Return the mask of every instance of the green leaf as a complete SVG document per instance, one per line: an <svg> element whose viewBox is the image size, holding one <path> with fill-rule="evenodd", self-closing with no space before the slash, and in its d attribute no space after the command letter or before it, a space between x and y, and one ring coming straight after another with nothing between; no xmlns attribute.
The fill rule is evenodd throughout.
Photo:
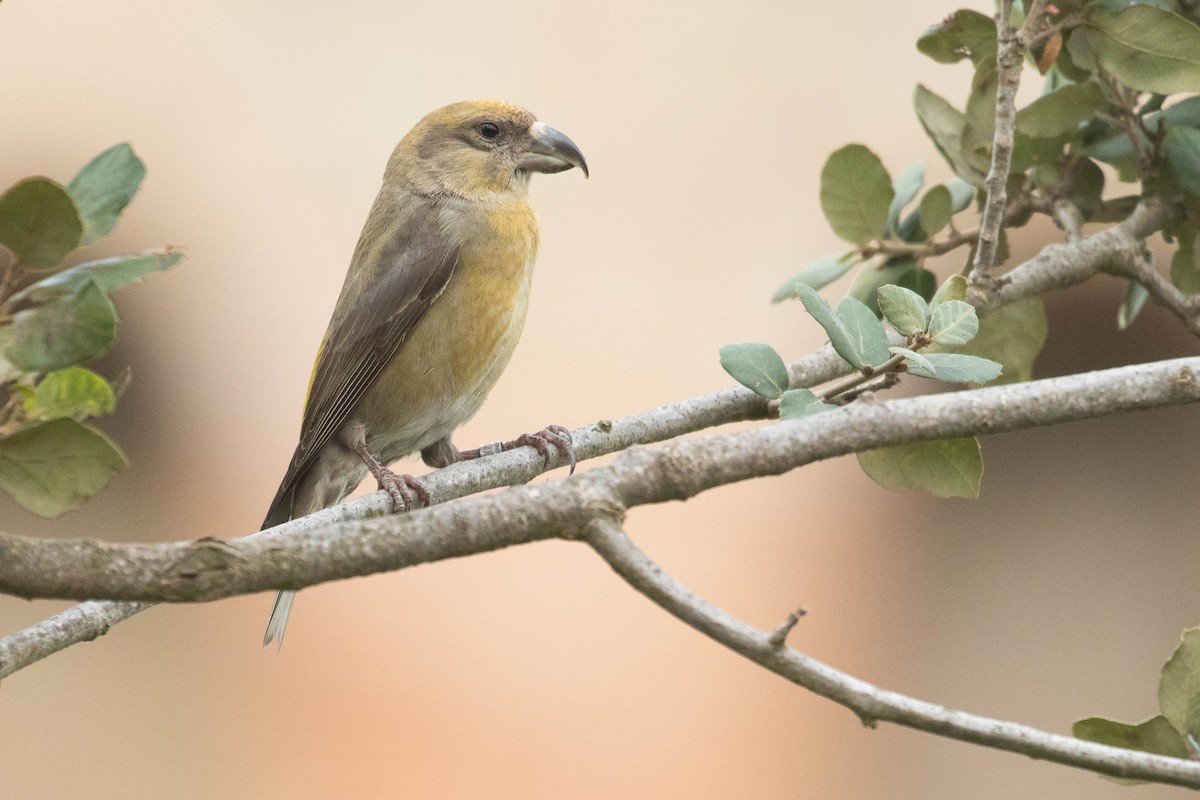
<svg viewBox="0 0 1200 800"><path fill-rule="evenodd" d="M116 313L110 300L90 278L72 292L44 304L20 311L14 316L11 338L3 355L22 371L42 372L60 369L92 359L106 352L115 337Z"/></svg>
<svg viewBox="0 0 1200 800"><path fill-rule="evenodd" d="M1118 313L1118 328L1123 331L1131 325L1140 313L1150 293L1142 284L1132 280L1128 282L1126 294Z"/></svg>
<svg viewBox="0 0 1200 800"><path fill-rule="evenodd" d="M973 437L912 443L857 453L859 464L870 478L885 488L924 491L942 498L955 497L978 498L983 466L979 444Z"/></svg>
<svg viewBox="0 0 1200 800"><path fill-rule="evenodd" d="M955 178L944 184L950 192L952 199L952 214L956 214L964 210L970 205L975 193L975 187L960 178Z"/></svg>
<svg viewBox="0 0 1200 800"><path fill-rule="evenodd" d="M922 377L931 378L947 382L983 384L993 381L1002 374L1003 365L989 359L958 353L926 353L928 368L909 369L911 373Z"/></svg>
<svg viewBox="0 0 1200 800"><path fill-rule="evenodd" d="M927 301L932 298L937 288L936 277L931 271L923 268L918 268L901 276L895 285L910 289Z"/></svg>
<svg viewBox="0 0 1200 800"><path fill-rule="evenodd" d="M855 369L861 369L864 365L862 354L856 346L850 333L846 328L841 318L823 297L810 287L802 284L797 286L797 292L808 313L824 328L831 344L837 353Z"/></svg>
<svg viewBox="0 0 1200 800"><path fill-rule="evenodd" d="M932 238L949 224L953 213L951 192L944 184L933 187L922 197L919 208L921 227L928 238Z"/></svg>
<svg viewBox="0 0 1200 800"><path fill-rule="evenodd" d="M941 97L919 84L914 93L914 109L923 128L942 156L960 178L976 187L983 187L986 174L973 166L963 153L963 137L967 122L966 116Z"/></svg>
<svg viewBox="0 0 1200 800"><path fill-rule="evenodd" d="M837 314L851 338L852 345L865 363L877 366L890 358L889 345L886 331L878 318L866 305L852 297L846 297L838 305Z"/></svg>
<svg viewBox="0 0 1200 800"><path fill-rule="evenodd" d="M939 63L954 63L968 57L976 64L982 59L997 54L996 25L992 19L976 11L964 9L953 13L940 23L927 29L917 40L917 50Z"/></svg>
<svg viewBox="0 0 1200 800"><path fill-rule="evenodd" d="M914 291L895 285L883 285L878 290L878 305L883 315L896 331L907 336L924 331L929 322L929 311L925 300Z"/></svg>
<svg viewBox="0 0 1200 800"><path fill-rule="evenodd" d="M1200 694L1200 628L1191 628L1183 631L1180 644L1162 669L1158 693L1160 709L1163 715L1180 735L1200 738L1200 706L1196 703Z"/></svg>
<svg viewBox="0 0 1200 800"><path fill-rule="evenodd" d="M889 209L894 193L888 173L878 157L863 145L851 144L836 151L828 158L821 172L820 200L823 211L833 230L840 237L858 246L882 237L886 231Z"/></svg>
<svg viewBox="0 0 1200 800"><path fill-rule="evenodd" d="M924 164L920 162L914 162L906 167L902 172L893 179L892 186L895 194L889 207L888 218L888 231L898 233L900 216L903 210L916 196L923 184L925 172Z"/></svg>
<svg viewBox="0 0 1200 800"><path fill-rule="evenodd" d="M0 488L9 493L19 504L39 516L53 517L79 507L104 487L112 476L127 464L123 453L101 432L70 419L59 419L37 424L0 439Z"/></svg>
<svg viewBox="0 0 1200 800"><path fill-rule="evenodd" d="M949 300L955 300L965 302L968 284L964 276L956 274L948 278L936 292L929 303L929 309L931 313L939 306Z"/></svg>
<svg viewBox="0 0 1200 800"><path fill-rule="evenodd" d="M1190 754L1185 741L1166 718L1160 715L1136 725L1099 717L1092 717L1080 720L1073 725L1072 732L1076 738L1101 744L1180 758L1188 758Z"/></svg>
<svg viewBox="0 0 1200 800"><path fill-rule="evenodd" d="M935 343L945 346L963 345L973 339L979 330L979 321L974 307L964 301L948 300L939 304L931 314L928 332Z"/></svg>
<svg viewBox="0 0 1200 800"><path fill-rule="evenodd" d="M1183 127L1171 127L1167 131L1164 143L1166 161L1173 179L1184 191L1194 196L1200 196L1200 130Z"/></svg>
<svg viewBox="0 0 1200 800"><path fill-rule="evenodd" d="M1180 15L1144 4L1127 6L1117 13L1093 13L1088 16L1085 27L1075 32L1086 36L1087 45L1099 66L1123 84L1134 89L1165 94L1200 91L1200 28Z"/></svg>
<svg viewBox="0 0 1200 800"><path fill-rule="evenodd" d="M10 188L0 199L0 243L12 250L22 265L32 269L41 269L56 266L71 251L79 245L82 227L74 205L69 195L57 184L45 178L29 178Z"/></svg>
<svg viewBox="0 0 1200 800"><path fill-rule="evenodd" d="M115 405L115 397L112 389L106 380L92 371L79 367L71 367L47 374L26 399L25 410L27 418L45 420L79 416L94 417L113 412Z"/></svg>
<svg viewBox="0 0 1200 800"><path fill-rule="evenodd" d="M28 287L16 295L14 299L41 302L61 296L77 289L87 283L93 283L106 293L136 282L153 272L166 270L175 265L184 255L173 247L141 253L111 257L84 263L54 274Z"/></svg>
<svg viewBox="0 0 1200 800"><path fill-rule="evenodd" d="M788 386L788 374L785 364L772 347L759 343L743 343L723 346L720 351L720 364L737 381L761 396L771 399L780 398Z"/></svg>
<svg viewBox="0 0 1200 800"><path fill-rule="evenodd" d="M1085 157L1074 160L1069 169L1070 202L1075 205L1085 219L1090 218L1100 210L1105 181L1104 175L1100 167L1092 160Z"/></svg>
<svg viewBox="0 0 1200 800"><path fill-rule="evenodd" d="M836 409L836 405L823 402L809 389L800 388L789 390L783 394L780 403L779 413L781 419L790 419L803 417L824 411Z"/></svg>
<svg viewBox="0 0 1200 800"><path fill-rule="evenodd" d="M801 284L806 285L814 289L820 289L841 277L853 267L858 261L853 252L843 254L828 256L805 265L799 272L778 288L772 298L772 303L778 303L788 299L795 299L799 297L796 287Z"/></svg>
<svg viewBox="0 0 1200 800"><path fill-rule="evenodd" d="M962 137L962 155L975 172L986 175L991 166L991 149L994 136L996 103L998 80L995 57L983 60L977 65L965 109L965 124Z"/></svg>
<svg viewBox="0 0 1200 800"><path fill-rule="evenodd" d="M1197 234L1190 226L1182 225L1176 232L1178 247L1172 257L1170 271L1172 283L1182 292L1186 294L1194 294L1200 292L1200 261L1197 257L1200 253L1200 249L1196 246Z"/></svg>
<svg viewBox="0 0 1200 800"><path fill-rule="evenodd" d="M77 173L67 188L77 207L83 224L83 243L89 243L109 233L115 225L121 213L136 193L145 175L145 166L126 142L109 148L94 158Z"/></svg>
<svg viewBox="0 0 1200 800"><path fill-rule="evenodd" d="M908 370L915 374L934 373L934 368L931 362L923 355L907 348L893 346L889 348L891 353L903 356L907 365ZM914 367L924 371L920 373L914 372Z"/></svg>
<svg viewBox="0 0 1200 800"><path fill-rule="evenodd" d="M1000 363L1003 367L1003 375L999 383L1007 383L1030 380L1033 363L1045 342L1047 335L1047 322L1041 298L1030 298L1000 308L990 312L980 320L979 333L965 345L955 348L956 352L983 357Z"/></svg>
<svg viewBox="0 0 1200 800"><path fill-rule="evenodd" d="M1098 111L1107 105L1101 86L1092 80L1081 84L1072 84L1040 97L1025 108L1016 113L1016 130L1021 134L1035 138L1053 138L1074 133L1082 122L1089 119Z"/></svg>

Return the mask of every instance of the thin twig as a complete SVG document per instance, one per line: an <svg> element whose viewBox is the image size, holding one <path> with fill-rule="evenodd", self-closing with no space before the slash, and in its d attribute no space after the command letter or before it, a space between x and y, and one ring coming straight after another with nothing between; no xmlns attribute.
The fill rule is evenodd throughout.
<svg viewBox="0 0 1200 800"><path fill-rule="evenodd" d="M1200 763L1083 741L1072 737L1053 734L1026 725L978 716L955 710L880 688L784 646L779 636L760 631L712 605L670 577L629 539L613 518L599 516L590 527L586 541L630 586L688 625L743 656L794 683L849 708L870 727L882 720L947 737L1097 772L1112 777L1200 788Z"/></svg>
<svg viewBox="0 0 1200 800"><path fill-rule="evenodd" d="M785 646L787 637L797 624L801 618L807 614L807 611L801 607L789 613L785 619L772 631L768 638L768 641L772 647L781 648Z"/></svg>

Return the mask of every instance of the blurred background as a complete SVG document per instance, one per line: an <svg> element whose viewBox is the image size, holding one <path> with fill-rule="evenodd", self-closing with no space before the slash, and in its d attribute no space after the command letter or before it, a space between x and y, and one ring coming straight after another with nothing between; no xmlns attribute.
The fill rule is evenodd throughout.
<svg viewBox="0 0 1200 800"><path fill-rule="evenodd" d="M821 345L821 330L794 305L769 306L772 291L806 261L841 249L820 215L816 186L824 157L846 141L868 143L893 171L925 159L933 181L949 176L910 111L918 80L960 103L970 82L967 66L938 66L916 53L915 37L956 7L942 2L832 4L703 2L694 4L368 1L339 4L77 0L69 4L7 0L0 9L0 188L34 173L65 181L99 150L128 139L148 165L148 179L114 235L81 257L176 243L189 253L179 268L120 293L121 342L100 367L108 376L131 364L135 380L107 428L133 461L84 511L47 523L0 499L0 527L11 532L140 541L242 536L258 526L295 442L308 369L390 150L425 112L459 98L498 97L527 106L578 142L593 169L533 181L544 237L523 345L482 411L456 437L466 447L558 423L574 427L728 386L716 356L723 343L766 340L793 359ZM692 632L625 586L583 545L551 542L303 591L282 653L259 646L271 599L267 594L203 605L156 608L7 679L0 695L0 785L6 798L546 798L1177 797L1171 789L1116 787L1089 774L887 726L867 731L850 712L798 689ZM629 533L686 585L753 624L769 629L800 603L809 610L791 644L861 678L929 700L1061 732L1091 713L1138 721L1155 713L1158 672L1184 627L1200 623L1196 409L1178 409L985 439L987 472L979 501L943 501L876 488L848 458L630 514ZM1051 340L1037 368L1041 376L1188 354L1198 346L1154 306L1125 334L1114 328L1123 285L1107 279L1050 298ZM0 633L13 632L66 606L0 598ZM1032 225L1013 238L1016 259L1059 236L1051 225ZM962 255L933 266L945 277Z"/></svg>

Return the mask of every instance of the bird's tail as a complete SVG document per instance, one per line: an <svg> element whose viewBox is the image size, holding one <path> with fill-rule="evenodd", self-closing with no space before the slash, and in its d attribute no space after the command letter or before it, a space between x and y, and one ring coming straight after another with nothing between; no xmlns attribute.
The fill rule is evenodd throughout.
<svg viewBox="0 0 1200 800"><path fill-rule="evenodd" d="M296 595L295 591L282 591L277 594L275 601L264 636L263 645L267 646L273 641L277 641L277 647L281 648L282 642L288 619Z"/></svg>

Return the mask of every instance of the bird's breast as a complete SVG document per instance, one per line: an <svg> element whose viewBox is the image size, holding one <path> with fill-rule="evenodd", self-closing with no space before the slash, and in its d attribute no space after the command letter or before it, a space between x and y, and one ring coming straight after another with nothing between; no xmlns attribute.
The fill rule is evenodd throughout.
<svg viewBox="0 0 1200 800"><path fill-rule="evenodd" d="M461 241L459 260L446 287L425 313L397 354L365 396L355 416L366 425L369 444L386 460L393 460L442 439L475 414L512 356L524 324L538 241L536 218L527 203L502 204L475 214L449 215L444 226L447 235Z"/></svg>

